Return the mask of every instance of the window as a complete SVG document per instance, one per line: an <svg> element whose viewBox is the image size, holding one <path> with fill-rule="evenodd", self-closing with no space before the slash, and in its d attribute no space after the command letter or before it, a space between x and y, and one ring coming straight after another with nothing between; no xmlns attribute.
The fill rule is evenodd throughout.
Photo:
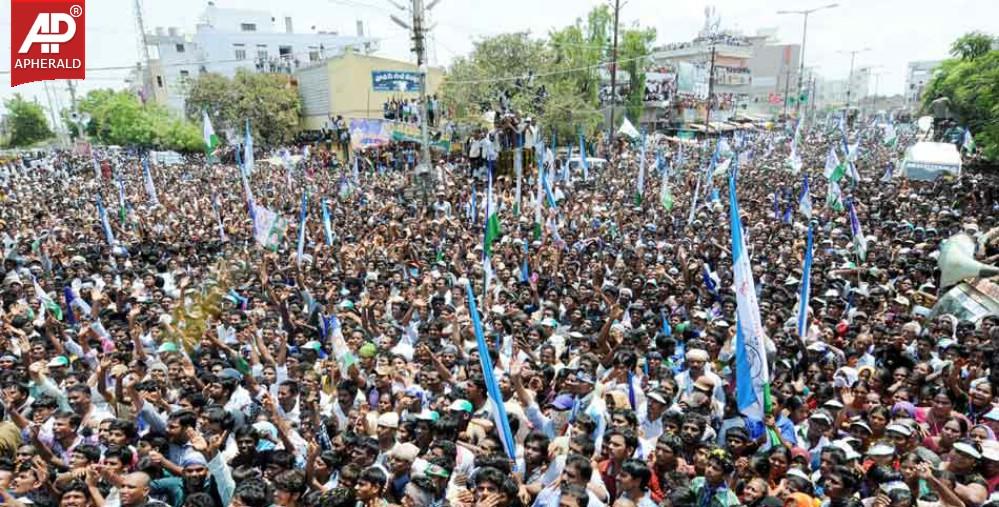
<svg viewBox="0 0 999 507"><path fill-rule="evenodd" d="M279 46L279 56L284 59L291 59L293 55L293 46Z"/></svg>
<svg viewBox="0 0 999 507"><path fill-rule="evenodd" d="M242 32L255 32L256 30L256 24L254 23L241 23L240 27Z"/></svg>
<svg viewBox="0 0 999 507"><path fill-rule="evenodd" d="M244 44L234 44L234 55L236 60L246 60L246 52Z"/></svg>
<svg viewBox="0 0 999 507"><path fill-rule="evenodd" d="M157 81L157 85L159 88L163 88L164 84L163 77L159 75L158 74L156 79Z"/></svg>
<svg viewBox="0 0 999 507"><path fill-rule="evenodd" d="M207 71L206 66L202 65L200 66L199 67L199 74L203 74L207 73Z"/></svg>
<svg viewBox="0 0 999 507"><path fill-rule="evenodd" d="M314 49L310 49L309 54L309 61L312 62L318 62L320 59L320 55L318 50Z"/></svg>
<svg viewBox="0 0 999 507"><path fill-rule="evenodd" d="M256 46L257 50L257 58L261 60L267 60L268 56L267 45L265 44L259 44Z"/></svg>
<svg viewBox="0 0 999 507"><path fill-rule="evenodd" d="M187 70L180 70L179 74L182 80L186 80L189 76L189 71Z"/></svg>
<svg viewBox="0 0 999 507"><path fill-rule="evenodd" d="M176 43L175 48L177 53L184 53L185 51L185 45L182 43Z"/></svg>

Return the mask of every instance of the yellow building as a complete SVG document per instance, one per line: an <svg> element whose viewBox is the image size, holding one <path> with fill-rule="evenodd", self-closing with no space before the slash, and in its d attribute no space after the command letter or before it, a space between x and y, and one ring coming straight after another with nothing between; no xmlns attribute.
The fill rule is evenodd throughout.
<svg viewBox="0 0 999 507"><path fill-rule="evenodd" d="M329 127L331 120L340 115L347 119L356 118L383 119L383 104L391 99L411 99L420 97L419 83L420 78L417 66L411 63L384 58L353 53L348 53L342 56L326 60L315 65L303 68L295 72L302 101L302 129L307 130L317 130ZM442 68L429 68L427 79L428 95L435 94L443 79L444 73Z"/></svg>

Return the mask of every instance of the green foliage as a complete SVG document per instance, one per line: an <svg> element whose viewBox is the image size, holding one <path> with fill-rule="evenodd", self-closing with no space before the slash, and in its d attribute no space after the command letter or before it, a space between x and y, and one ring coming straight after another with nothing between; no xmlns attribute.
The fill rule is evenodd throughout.
<svg viewBox="0 0 999 507"><path fill-rule="evenodd" d="M612 59L611 48L614 18L608 6L600 5L589 12L585 19L576 19L574 23L549 33L547 39L533 39L526 33L502 34L476 42L472 54L454 61L441 88L442 99L451 110L456 111L458 119L480 123L484 111L497 109L501 95L509 97L512 109L536 118L547 134L554 128L559 139L574 139L578 128L589 134L597 131L604 118L599 109L600 67ZM627 29L619 32L619 59L621 66L636 84L628 98L629 114L635 121L640 116L644 94L644 74L651 43L656 39L654 29Z"/></svg>
<svg viewBox="0 0 999 507"><path fill-rule="evenodd" d="M963 60L973 60L984 55L990 51L993 43L997 40L995 38L982 32L974 31L966 34L960 37L951 45L950 54L954 57Z"/></svg>
<svg viewBox="0 0 999 507"><path fill-rule="evenodd" d="M552 58L543 41L533 39L526 33L510 33L488 38L475 42L473 51L469 57L457 58L442 85L442 94L446 105L454 109L458 118L469 120L479 120L482 112L494 108L501 95L506 94L515 104L528 107L529 114L537 111L531 101L532 92L536 92L537 84L530 79L517 79L495 80L496 77L523 76L544 71Z"/></svg>
<svg viewBox="0 0 999 507"><path fill-rule="evenodd" d="M623 31L623 37L619 49L619 60L621 64L621 68L629 74L630 84L629 93L626 98L626 109L628 117L633 123L638 123L641 119L644 106L645 86L645 70L647 66L651 46L656 37L656 31L653 27L646 29L631 29Z"/></svg>
<svg viewBox="0 0 999 507"><path fill-rule="evenodd" d="M197 125L173 115L164 107L154 104L142 104L136 95L127 91L115 91L108 89L90 91L78 104L79 111L88 113L92 116L86 133L104 144L126 146L135 146L153 149L167 149L187 152L197 151L201 148L200 131ZM68 123L72 129L76 128L74 124Z"/></svg>
<svg viewBox="0 0 999 507"><path fill-rule="evenodd" d="M6 111L9 134L8 145L12 147L20 147L29 146L49 138L54 135L50 129L45 118L44 112L41 106L26 100L19 94L14 94L10 99L3 101Z"/></svg>
<svg viewBox="0 0 999 507"><path fill-rule="evenodd" d="M967 127L974 136L977 145L986 161L999 161L999 107L995 106L999 103L999 50L979 51L981 40L993 40L989 36L974 32L963 36L954 43L954 53L960 57L944 61L927 86L922 97L924 109L928 110L933 101L941 97L949 97L951 110L961 124Z"/></svg>
<svg viewBox="0 0 999 507"><path fill-rule="evenodd" d="M255 142L267 146L275 146L290 141L298 129L301 104L297 90L292 86L286 74L257 73L241 70L232 79L216 74L203 74L190 84L186 104L186 115L200 124L203 110L208 112L219 135L228 127L241 133L246 120L250 120Z"/></svg>

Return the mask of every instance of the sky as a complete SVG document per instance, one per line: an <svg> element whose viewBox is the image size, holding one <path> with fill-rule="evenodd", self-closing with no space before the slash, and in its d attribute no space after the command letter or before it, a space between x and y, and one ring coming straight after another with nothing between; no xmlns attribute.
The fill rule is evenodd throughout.
<svg viewBox="0 0 999 507"><path fill-rule="evenodd" d="M952 0L948 2L930 2L926 0L839 0L839 6L809 16L804 61L826 79L846 79L851 57L843 51L871 48L857 55L855 67L872 66L880 77L878 95L902 93L908 61L946 59L950 43L962 34L975 29L999 35L999 0ZM446 65L456 57L469 54L476 39L505 32L526 31L539 37L571 23L602 3L612 5L614 0L440 0L429 14L430 24L436 23L430 35L428 56L431 64ZM776 28L780 43L801 43L802 16L776 14L778 10L806 9L827 4L831 0L623 0L619 19L624 26L654 27L657 31L657 45L693 39L704 23L705 7L714 6L721 18L721 27L753 35L760 29ZM391 21L389 15L408 16L393 5L407 0L215 0L216 6L266 10L279 20L291 15L296 31L329 30L353 35L357 19L364 22L370 35L381 39L381 56L413 61L408 32ZM140 56L133 0L90 0L87 4L87 68L135 65ZM192 32L208 0L144 0L143 5L144 23L150 33L156 26L180 28L181 32ZM0 40L5 48L0 52L0 100L19 92L47 104L46 88L41 82L10 87L10 10L0 10ZM92 70L85 81L77 82L77 95L96 88L123 88L127 70L104 71ZM66 81L50 82L48 91L57 107L67 107L70 102Z"/></svg>

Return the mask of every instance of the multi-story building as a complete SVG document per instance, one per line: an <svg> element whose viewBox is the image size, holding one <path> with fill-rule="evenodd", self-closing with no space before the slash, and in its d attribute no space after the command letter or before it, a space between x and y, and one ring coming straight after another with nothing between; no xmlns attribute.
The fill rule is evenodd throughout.
<svg viewBox="0 0 999 507"><path fill-rule="evenodd" d="M762 30L751 39L754 43L752 55L747 64L752 77L746 109L749 113L775 116L794 109L794 99L799 95L800 44L782 44L776 41L776 32L772 30ZM802 88L808 89L809 82L802 81ZM809 77L806 72L805 79Z"/></svg>
<svg viewBox="0 0 999 507"><path fill-rule="evenodd" d="M675 93L671 100L672 124L679 126L704 122L707 112L708 89L712 87L711 98L711 122L723 121L732 117L740 105L748 101L753 80L749 62L753 55L754 43L752 38L725 31L717 31L710 33L703 33L692 41L672 44L654 49L654 67L675 74ZM714 60L714 75L713 86L709 86L708 75Z"/></svg>
<svg viewBox="0 0 999 507"><path fill-rule="evenodd" d="M904 92L904 106L911 110L917 110L920 106L921 97L926 86L931 79L935 71L942 62L938 60L929 60L927 61L919 61L909 62L907 68Z"/></svg>
<svg viewBox="0 0 999 507"><path fill-rule="evenodd" d="M218 73L231 78L240 69L261 72L281 72L291 74L297 69L343 53L349 50L368 54L378 49L377 40L364 36L362 24L358 23L356 35L341 35L335 32L294 32L292 18L286 17L280 22L267 11L219 8L210 2L193 33L181 33L178 28L156 28L154 33L145 34L145 44L150 54L148 66L140 66L132 82L144 99L152 99L183 114L188 81L201 73Z"/></svg>

